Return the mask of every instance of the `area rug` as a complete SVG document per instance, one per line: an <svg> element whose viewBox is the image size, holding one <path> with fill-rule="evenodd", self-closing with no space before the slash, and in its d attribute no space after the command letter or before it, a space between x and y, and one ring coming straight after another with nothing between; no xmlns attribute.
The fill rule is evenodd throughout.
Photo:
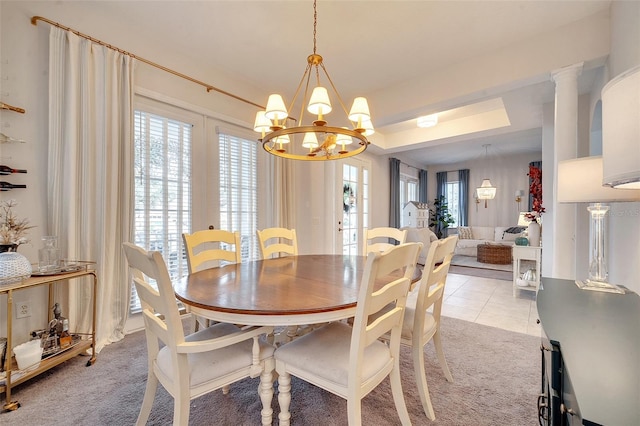
<svg viewBox="0 0 640 426"><path fill-rule="evenodd" d="M430 426L491 425L528 426L538 424L536 401L539 386L540 364L539 338L443 316L442 321L443 345L455 382L446 382L438 364L432 344L426 346L426 368L429 388L436 416L436 421L430 422L423 412L413 374L410 348L403 347L401 354L401 371L404 393L412 424ZM85 367L86 357L74 358L17 387L11 397L23 405L18 410L0 414L0 424L17 425L134 425L141 404L146 380L146 348L143 332L136 332L102 350L93 366ZM228 396L217 391L191 401L190 425L259 425L261 404L257 394L258 379L247 379L232 385ZM293 425L343 426L347 424L345 400L293 377L291 410ZM362 400L362 425L400 425L391 394L390 385L388 379ZM171 425L173 412L173 399L159 386L148 425ZM275 417L280 410L275 397L272 404Z"/></svg>
<svg viewBox="0 0 640 426"><path fill-rule="evenodd" d="M450 274L455 274L471 276L475 277L488 278L507 281L512 281L513 277L511 271L505 271L488 269L451 265L449 271Z"/></svg>
<svg viewBox="0 0 640 426"><path fill-rule="evenodd" d="M451 265L482 269L486 269L504 271L512 272L513 268L511 263L503 265L497 264L493 264L477 262L476 257L470 256L454 255L452 259Z"/></svg>

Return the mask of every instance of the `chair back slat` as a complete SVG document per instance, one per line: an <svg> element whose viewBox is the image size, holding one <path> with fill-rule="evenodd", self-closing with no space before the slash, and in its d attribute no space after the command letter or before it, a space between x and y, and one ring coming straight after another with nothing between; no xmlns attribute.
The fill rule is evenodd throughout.
<svg viewBox="0 0 640 426"><path fill-rule="evenodd" d="M141 248L130 243L123 243L125 254L130 267L133 271L134 283L142 306L146 332L153 334L156 338L161 340L164 344L174 346L184 341L184 333L170 277L161 253L156 251L148 252ZM154 280L158 288L158 291L152 286L148 279Z"/></svg>
<svg viewBox="0 0 640 426"><path fill-rule="evenodd" d="M393 247L398 244L403 244L406 240L408 231L389 227L379 227L365 230L363 246L363 252L364 256L371 252L383 252Z"/></svg>
<svg viewBox="0 0 640 426"><path fill-rule="evenodd" d="M356 382L360 372L365 348L377 340L380 336L390 333L392 342L397 341L396 351L399 347L399 342L407 295L422 243L408 243L394 247L383 253L369 253L359 292L357 308L353 328L351 347L358 349L350 351L350 374ZM391 275L394 271L402 271L402 277L397 279L397 274ZM370 315L376 315L376 320L369 323ZM379 290L374 291L376 286L385 283ZM388 309L389 304L394 305L393 309Z"/></svg>
<svg viewBox="0 0 640 426"><path fill-rule="evenodd" d="M182 234L184 244L187 257L188 268L190 273L199 271L207 268L221 266L221 263L241 263L241 243L239 231L234 232L222 230L203 230L188 234L186 233ZM221 244L228 246L228 248L222 248Z"/></svg>
<svg viewBox="0 0 640 426"><path fill-rule="evenodd" d="M446 279L449 271L452 259L458 239L458 235L453 235L448 238L432 242L427 255L419 288L414 321L414 333L422 333L424 320L427 310L433 305L433 314L436 321L439 321Z"/></svg>
<svg viewBox="0 0 640 426"><path fill-rule="evenodd" d="M267 228L263 230L258 230L257 234L260 246L262 259L267 259L273 257L278 257L283 255L298 255L297 237L295 229L291 229L276 227L272 228Z"/></svg>

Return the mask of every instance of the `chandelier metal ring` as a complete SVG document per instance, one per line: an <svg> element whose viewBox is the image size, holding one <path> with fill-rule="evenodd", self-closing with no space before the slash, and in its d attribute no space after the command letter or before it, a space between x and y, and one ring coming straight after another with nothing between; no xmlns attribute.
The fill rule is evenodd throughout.
<svg viewBox="0 0 640 426"><path fill-rule="evenodd" d="M325 67L322 56L316 53L317 12L315 0L313 4L314 13L313 32L313 53L307 57L307 65L288 109L281 94L270 94L266 109L257 113L254 126L254 130L263 134L259 140L268 153L285 158L312 161L332 160L355 156L366 150L369 143L367 136L374 133L367 100L363 97L356 97L350 110L345 107L343 101ZM330 127L325 116L334 110L331 104L328 88L332 90L345 116L341 123L334 122ZM295 107L298 94L303 93L299 119L294 126L287 127L287 123L292 121L289 112ZM309 85L315 73L315 87ZM327 83L324 87L321 83L321 74ZM305 114L311 114L312 119L305 118ZM303 124L309 121L313 124Z"/></svg>

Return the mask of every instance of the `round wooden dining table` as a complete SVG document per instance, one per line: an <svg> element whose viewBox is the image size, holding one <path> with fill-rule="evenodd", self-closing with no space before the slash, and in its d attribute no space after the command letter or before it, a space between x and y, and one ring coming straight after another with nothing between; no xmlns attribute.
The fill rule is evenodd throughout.
<svg viewBox="0 0 640 426"><path fill-rule="evenodd" d="M355 316L358 293L367 258L363 256L331 255L299 255L272 259L252 261L203 270L189 275L176 283L174 289L177 298L190 307L192 313L216 321L239 324L280 326L314 324L339 320ZM418 281L422 274L417 267L413 282Z"/></svg>

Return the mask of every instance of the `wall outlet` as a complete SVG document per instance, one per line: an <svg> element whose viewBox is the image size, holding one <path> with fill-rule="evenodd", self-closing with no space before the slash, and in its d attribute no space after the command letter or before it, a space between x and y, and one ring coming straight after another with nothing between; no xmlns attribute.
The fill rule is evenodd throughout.
<svg viewBox="0 0 640 426"><path fill-rule="evenodd" d="M16 305L16 318L18 319L28 317L32 316L31 315L31 305L30 301L21 301L23 302L18 302Z"/></svg>

